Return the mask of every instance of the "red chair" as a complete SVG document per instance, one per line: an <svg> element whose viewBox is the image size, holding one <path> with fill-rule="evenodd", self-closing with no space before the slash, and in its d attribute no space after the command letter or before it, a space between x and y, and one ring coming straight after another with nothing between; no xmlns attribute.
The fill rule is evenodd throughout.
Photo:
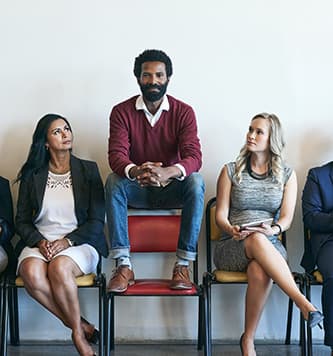
<svg viewBox="0 0 333 356"><path fill-rule="evenodd" d="M178 211L173 210L157 211L137 210L131 211L130 209L128 219L128 225L131 247L131 253L164 253L168 252L175 253L177 246L181 217ZM202 326L203 296L201 287L198 284L198 266L197 261L193 261L193 285L191 290L172 290L169 288L171 279L160 279L152 278L136 279L134 285L128 287L124 293L107 292L107 311L108 315L107 326L108 335L107 340L107 355L114 349L115 343L115 322L114 318L115 300L116 297L128 297L135 296L148 297L152 296L165 297L198 297L198 349L201 349L203 341L202 338Z"/></svg>

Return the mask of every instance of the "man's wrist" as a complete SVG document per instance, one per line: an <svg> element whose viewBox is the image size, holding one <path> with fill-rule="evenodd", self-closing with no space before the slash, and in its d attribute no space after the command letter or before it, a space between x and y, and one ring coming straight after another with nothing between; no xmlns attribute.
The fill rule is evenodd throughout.
<svg viewBox="0 0 333 356"><path fill-rule="evenodd" d="M137 166L133 166L129 169L128 174L130 179L135 180L137 176Z"/></svg>
<svg viewBox="0 0 333 356"><path fill-rule="evenodd" d="M181 173L179 177L176 177L176 179L181 181L185 179L186 175L186 171L185 169L181 164L177 163L176 162L175 167L177 167L181 172Z"/></svg>
<svg viewBox="0 0 333 356"><path fill-rule="evenodd" d="M137 178L131 178L129 171L134 167L136 166L135 164L132 163L128 164L125 168L124 173L126 177L130 180L134 181Z"/></svg>

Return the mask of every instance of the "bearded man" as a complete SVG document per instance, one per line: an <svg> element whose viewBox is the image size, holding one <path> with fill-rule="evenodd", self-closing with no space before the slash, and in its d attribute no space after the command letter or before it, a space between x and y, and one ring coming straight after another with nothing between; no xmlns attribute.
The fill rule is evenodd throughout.
<svg viewBox="0 0 333 356"><path fill-rule="evenodd" d="M115 106L112 110L110 117L109 148L108 154L110 166L113 172L109 176L106 183L106 208L112 258L116 260L116 269L107 286L107 291L124 292L130 284L134 282L134 275L130 257L130 244L128 235L127 212L128 206L135 208L157 209L182 208L181 224L174 269L170 289L192 289L188 268L190 261L196 260L196 250L203 210L205 185L201 176L198 172L202 163L202 156L195 114L190 106L165 93L172 73L172 64L170 59L162 50L146 50L135 59L134 73L142 94L133 97Z"/></svg>

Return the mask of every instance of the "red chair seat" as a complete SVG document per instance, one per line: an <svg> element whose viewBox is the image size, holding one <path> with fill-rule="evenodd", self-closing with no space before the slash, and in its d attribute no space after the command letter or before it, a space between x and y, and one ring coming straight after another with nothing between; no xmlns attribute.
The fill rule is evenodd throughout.
<svg viewBox="0 0 333 356"><path fill-rule="evenodd" d="M192 289L184 290L174 290L170 289L170 285L171 279L136 279L134 285L128 287L127 291L119 294L124 296L128 295L147 296L152 295L156 296L161 295L171 295L169 296L178 295L193 295L198 293L198 291L194 284L192 284Z"/></svg>

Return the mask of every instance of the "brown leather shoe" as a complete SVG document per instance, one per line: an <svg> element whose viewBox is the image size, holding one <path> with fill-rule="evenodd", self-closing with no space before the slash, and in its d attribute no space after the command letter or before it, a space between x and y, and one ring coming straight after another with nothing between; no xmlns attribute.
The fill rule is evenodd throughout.
<svg viewBox="0 0 333 356"><path fill-rule="evenodd" d="M134 283L134 274L132 270L126 265L120 265L116 270L110 279L107 286L107 292L123 292L127 290L128 286L129 285L133 285Z"/></svg>
<svg viewBox="0 0 333 356"><path fill-rule="evenodd" d="M189 275L189 270L187 266L176 264L173 271L173 275L172 280L170 284L170 288L173 289L190 289L192 288L192 284Z"/></svg>

